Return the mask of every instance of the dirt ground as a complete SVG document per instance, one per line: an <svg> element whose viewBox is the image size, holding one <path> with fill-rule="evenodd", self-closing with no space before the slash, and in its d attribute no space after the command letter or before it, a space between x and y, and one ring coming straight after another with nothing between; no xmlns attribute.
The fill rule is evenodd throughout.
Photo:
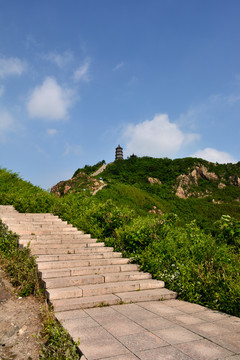
<svg viewBox="0 0 240 360"><path fill-rule="evenodd" d="M41 326L40 309L43 304L34 297L18 298L14 293L14 289L8 280L0 265L0 360L39 360L39 347L37 337L41 330Z"/></svg>

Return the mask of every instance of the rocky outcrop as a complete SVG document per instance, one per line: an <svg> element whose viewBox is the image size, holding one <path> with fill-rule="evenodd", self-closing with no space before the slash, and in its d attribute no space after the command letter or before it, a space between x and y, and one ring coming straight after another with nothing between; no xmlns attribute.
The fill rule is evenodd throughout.
<svg viewBox="0 0 240 360"><path fill-rule="evenodd" d="M83 172L79 172L77 175L70 179L66 181L61 181L57 184L51 188L51 193L55 193L58 197L60 197L68 193L70 193L74 191L82 191L89 190L92 194L96 194L99 190L103 188L105 184L104 184L103 180L99 180L91 176L90 176Z"/></svg>
<svg viewBox="0 0 240 360"><path fill-rule="evenodd" d="M148 177L148 182L151 184L161 184L161 181L160 180L156 178Z"/></svg>
<svg viewBox="0 0 240 360"><path fill-rule="evenodd" d="M161 215L163 214L162 210L158 209L157 206L153 206L153 209L149 210L148 213L156 214Z"/></svg>
<svg viewBox="0 0 240 360"><path fill-rule="evenodd" d="M221 182L218 184L218 188L221 189L225 188L226 186L227 185Z"/></svg>
<svg viewBox="0 0 240 360"><path fill-rule="evenodd" d="M200 165L195 167L188 175L184 174L180 175L177 179L176 191L176 195L180 198L184 198L185 199L196 194L190 191L190 187L193 185L197 186L198 184L198 179L202 178L211 181L216 181L218 180L218 176L214 173L213 172L209 172L207 168L203 165ZM198 197L202 197L207 195L206 194L198 193Z"/></svg>
<svg viewBox="0 0 240 360"><path fill-rule="evenodd" d="M231 184L235 186L238 186L239 188L240 184L240 178L237 176L233 176L235 175L229 177L229 179Z"/></svg>

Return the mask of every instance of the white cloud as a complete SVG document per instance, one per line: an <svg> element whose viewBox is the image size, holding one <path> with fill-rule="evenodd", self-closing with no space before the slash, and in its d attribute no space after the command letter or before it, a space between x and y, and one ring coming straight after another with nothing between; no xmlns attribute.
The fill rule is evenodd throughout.
<svg viewBox="0 0 240 360"><path fill-rule="evenodd" d="M0 85L0 98L2 96L5 90L4 86L2 85Z"/></svg>
<svg viewBox="0 0 240 360"><path fill-rule="evenodd" d="M205 159L205 160L216 163L216 162L221 163L235 163L237 162L232 155L226 152L215 150L217 149L211 148L206 148L202 150L199 150L192 155L190 156L195 157Z"/></svg>
<svg viewBox="0 0 240 360"><path fill-rule="evenodd" d="M52 137L56 135L57 134L57 130L53 128L50 128L46 129L46 131L47 135Z"/></svg>
<svg viewBox="0 0 240 360"><path fill-rule="evenodd" d="M62 54L58 54L60 53L53 52L46 54L42 55L42 58L48 61L50 61L56 64L59 68L63 68L66 64L70 63L73 59L73 55L72 52L68 51L66 51Z"/></svg>
<svg viewBox="0 0 240 360"><path fill-rule="evenodd" d="M89 82L90 80L89 74L90 60L91 59L87 58L84 63L77 68L74 73L73 77L74 81L79 82L77 81L82 81Z"/></svg>
<svg viewBox="0 0 240 360"><path fill-rule="evenodd" d="M49 120L56 120L63 119L67 118L68 114L68 110L73 101L72 97L73 93L71 90L63 88L58 84L54 78L47 77L41 86L37 86L33 91L29 98L27 105L27 109L30 117L33 118L41 118Z"/></svg>
<svg viewBox="0 0 240 360"><path fill-rule="evenodd" d="M133 153L140 156L167 157L172 157L179 151L181 147L199 138L199 135L195 134L184 134L175 123L170 122L167 114L157 114L151 121L147 120L141 123L135 125L129 124L125 130L123 137L126 143L125 150L126 154L129 155Z"/></svg>
<svg viewBox="0 0 240 360"><path fill-rule="evenodd" d="M15 122L12 116L8 111L4 109L0 109L0 140L1 142L5 142L5 137L8 132L12 132L15 131Z"/></svg>
<svg viewBox="0 0 240 360"><path fill-rule="evenodd" d="M25 71L26 71L27 66L26 63L18 58L0 58L0 77L3 78L9 75L20 75Z"/></svg>
<svg viewBox="0 0 240 360"><path fill-rule="evenodd" d="M123 67L125 65L124 62L121 62L117 64L113 69L113 71L116 71Z"/></svg>

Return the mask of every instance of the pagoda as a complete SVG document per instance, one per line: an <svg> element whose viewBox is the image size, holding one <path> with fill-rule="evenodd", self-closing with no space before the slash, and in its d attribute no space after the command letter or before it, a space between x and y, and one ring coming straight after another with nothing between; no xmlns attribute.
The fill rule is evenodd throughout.
<svg viewBox="0 0 240 360"><path fill-rule="evenodd" d="M123 159L123 149L119 144L115 151L115 160L119 160Z"/></svg>

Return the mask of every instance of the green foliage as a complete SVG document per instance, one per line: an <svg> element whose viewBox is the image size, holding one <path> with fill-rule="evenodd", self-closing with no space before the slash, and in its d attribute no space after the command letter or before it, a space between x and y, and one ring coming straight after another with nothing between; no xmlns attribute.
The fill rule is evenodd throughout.
<svg viewBox="0 0 240 360"><path fill-rule="evenodd" d="M41 347L39 359L44 360L56 360L54 359L63 360L80 360L81 355L78 346L81 342L74 342L71 337L68 333L63 327L56 319L53 310L49 309L46 304L42 309L42 326L40 346Z"/></svg>
<svg viewBox="0 0 240 360"><path fill-rule="evenodd" d="M140 263L143 270L152 273L154 277L165 281L167 288L178 292L180 298L188 301L193 302L234 315L240 316L240 285L239 281L240 269L239 256L225 244L216 244L216 240L210 235L206 235L193 221L184 227L179 227L174 224L163 224L163 229L162 234L155 239L141 252L136 255L136 260Z"/></svg>
<svg viewBox="0 0 240 360"><path fill-rule="evenodd" d="M10 275L11 283L17 288L17 292L19 296L27 296L33 294L38 296L42 295L42 290L40 284L35 258L30 254L29 248L18 248L18 236L7 229L7 228L0 220L0 257L2 261L5 271Z"/></svg>
<svg viewBox="0 0 240 360"><path fill-rule="evenodd" d="M224 242L228 245L232 245L238 252L240 248L240 222L228 215L223 215L220 220L216 222L217 229L216 230L216 236L219 241Z"/></svg>

